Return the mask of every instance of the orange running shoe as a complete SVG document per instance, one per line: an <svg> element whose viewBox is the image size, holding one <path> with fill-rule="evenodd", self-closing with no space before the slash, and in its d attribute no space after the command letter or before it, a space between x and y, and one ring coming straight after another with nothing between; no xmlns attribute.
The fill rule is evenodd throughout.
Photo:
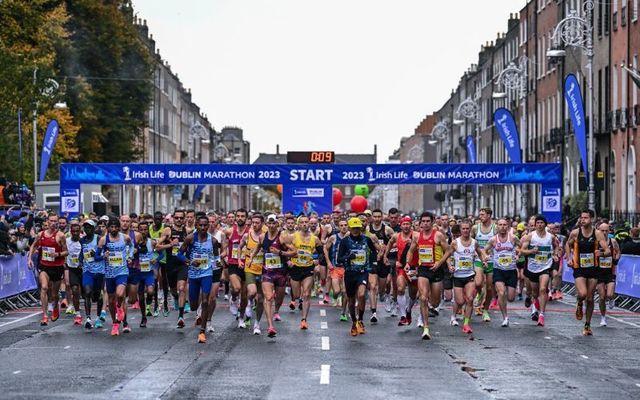
<svg viewBox="0 0 640 400"><path fill-rule="evenodd" d="M307 330L308 328L308 324L306 320L307 319L302 319L300 323L300 329L303 330Z"/></svg>
<svg viewBox="0 0 640 400"><path fill-rule="evenodd" d="M351 336L358 336L358 330L356 326L357 325L353 325L351 328L350 332Z"/></svg>
<svg viewBox="0 0 640 400"><path fill-rule="evenodd" d="M590 325L585 325L582 332L583 336L592 336L593 334Z"/></svg>
<svg viewBox="0 0 640 400"><path fill-rule="evenodd" d="M582 302L577 302L576 304L576 308L575 315L577 320L582 320L583 316L583 306Z"/></svg>
<svg viewBox="0 0 640 400"><path fill-rule="evenodd" d="M470 334L472 333L472 329L470 325L466 324L464 324L463 327L463 333Z"/></svg>
<svg viewBox="0 0 640 400"><path fill-rule="evenodd" d="M206 343L206 336L205 332L200 332L198 335L198 343Z"/></svg>
<svg viewBox="0 0 640 400"><path fill-rule="evenodd" d="M362 335L366 333L366 331L364 325L362 321L357 321L356 324L356 326L358 334Z"/></svg>
<svg viewBox="0 0 640 400"><path fill-rule="evenodd" d="M47 326L48 324L48 317L47 315L43 315L42 320L41 318L40 325L43 326Z"/></svg>
<svg viewBox="0 0 640 400"><path fill-rule="evenodd" d="M56 304L53 310L52 314L51 321L55 321L58 320L60 314L59 309L59 308L58 304Z"/></svg>
<svg viewBox="0 0 640 400"><path fill-rule="evenodd" d="M76 314L74 317L74 325L81 325L82 321L82 318L80 314Z"/></svg>

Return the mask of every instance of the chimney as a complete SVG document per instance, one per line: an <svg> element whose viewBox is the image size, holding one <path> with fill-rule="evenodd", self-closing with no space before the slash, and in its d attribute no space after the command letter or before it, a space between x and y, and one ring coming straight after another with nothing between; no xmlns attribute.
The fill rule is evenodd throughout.
<svg viewBox="0 0 640 400"><path fill-rule="evenodd" d="M279 155L280 154L279 145L278 143L276 146L276 155Z"/></svg>

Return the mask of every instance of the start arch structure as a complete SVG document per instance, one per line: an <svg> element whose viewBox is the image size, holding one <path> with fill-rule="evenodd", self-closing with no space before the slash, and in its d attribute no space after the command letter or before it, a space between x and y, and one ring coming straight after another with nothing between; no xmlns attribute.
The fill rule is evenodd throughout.
<svg viewBox="0 0 640 400"><path fill-rule="evenodd" d="M560 222L562 218L562 168L560 163L493 164L169 164L63 163L60 167L60 193L61 211L72 214L80 211L80 184L132 185L276 185L283 184L283 208L288 209L288 203L312 198L331 211L332 185L378 184L408 184L419 185L442 184L488 185L539 184L541 188L541 211L550 221ZM317 211L326 211L320 206Z"/></svg>

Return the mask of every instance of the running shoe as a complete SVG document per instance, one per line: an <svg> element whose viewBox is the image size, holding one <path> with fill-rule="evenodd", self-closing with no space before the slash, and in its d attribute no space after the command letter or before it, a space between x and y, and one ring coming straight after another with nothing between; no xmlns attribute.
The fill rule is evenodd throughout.
<svg viewBox="0 0 640 400"><path fill-rule="evenodd" d="M238 307L237 302L232 300L229 305L229 309L230 313L234 316L237 316L238 314Z"/></svg>
<svg viewBox="0 0 640 400"><path fill-rule="evenodd" d="M550 292L548 292L547 301L550 302L554 300L554 294L553 294Z"/></svg>
<svg viewBox="0 0 640 400"><path fill-rule="evenodd" d="M121 322L124 320L125 316L124 308L120 306L116 306L116 319Z"/></svg>
<svg viewBox="0 0 640 400"><path fill-rule="evenodd" d="M423 328L424 326L423 318L422 317L421 313L419 313L417 323L417 328Z"/></svg>
<svg viewBox="0 0 640 400"><path fill-rule="evenodd" d="M273 317L273 320L279 322L282 320L280 315L279 313L275 313Z"/></svg>
<svg viewBox="0 0 640 400"><path fill-rule="evenodd" d="M65 314L70 315L76 314L75 313L75 309L72 304L71 306L67 307L65 311Z"/></svg>
<svg viewBox="0 0 640 400"><path fill-rule="evenodd" d="M429 307L429 317L435 317L439 316L439 311L437 307Z"/></svg>
<svg viewBox="0 0 640 400"><path fill-rule="evenodd" d="M590 325L586 325L585 323L585 325L582 332L583 336L592 336L593 334Z"/></svg>
<svg viewBox="0 0 640 400"><path fill-rule="evenodd" d="M67 308L68 304L66 298L63 298L60 303L60 307L63 308Z"/></svg>
<svg viewBox="0 0 640 400"><path fill-rule="evenodd" d="M300 329L303 330L307 330L308 328L308 324L306 320L307 319L303 319L302 321L301 319L300 325Z"/></svg>
<svg viewBox="0 0 640 400"><path fill-rule="evenodd" d="M184 319L183 317L179 317L177 323L177 328L180 329L184 328L185 324Z"/></svg>
<svg viewBox="0 0 640 400"><path fill-rule="evenodd" d="M491 310L495 310L499 309L497 298L493 298L490 304L489 309Z"/></svg>
<svg viewBox="0 0 640 400"><path fill-rule="evenodd" d="M391 316L394 317L398 316L399 312L399 307L397 303L398 302L392 302L391 309Z"/></svg>
<svg viewBox="0 0 640 400"><path fill-rule="evenodd" d="M87 317L84 326L85 329L88 330L92 329L93 327L92 323L91 318Z"/></svg>
<svg viewBox="0 0 640 400"><path fill-rule="evenodd" d="M123 324L123 333L130 333L131 331L131 329L129 325L127 324Z"/></svg>
<svg viewBox="0 0 640 400"><path fill-rule="evenodd" d="M541 313L538 317L537 325L543 327L544 327L544 315L542 314Z"/></svg>
<svg viewBox="0 0 640 400"><path fill-rule="evenodd" d="M474 310L476 316L481 316L483 313L483 311L481 307L475 307Z"/></svg>
<svg viewBox="0 0 640 400"><path fill-rule="evenodd" d="M107 321L106 320L107 314L105 310L102 310L100 314L99 319L103 322Z"/></svg>
<svg viewBox="0 0 640 400"><path fill-rule="evenodd" d="M370 322L373 324L377 323L378 322L377 313L375 312L373 312L370 318Z"/></svg>
<svg viewBox="0 0 640 400"><path fill-rule="evenodd" d="M392 309L392 304L389 296L385 296L384 307L384 308L387 313L391 313Z"/></svg>
<svg viewBox="0 0 640 400"><path fill-rule="evenodd" d="M470 325L466 324L464 324L463 327L463 333L470 334L472 333L472 329Z"/></svg>
<svg viewBox="0 0 640 400"><path fill-rule="evenodd" d="M44 315L40 321L40 325L43 326L47 326L48 324L48 316Z"/></svg>
<svg viewBox="0 0 640 400"><path fill-rule="evenodd" d="M296 307L296 305L294 301L291 301L289 304L289 308L292 312L295 311Z"/></svg>
<svg viewBox="0 0 640 400"><path fill-rule="evenodd" d="M94 328L95 327L97 329L103 328L103 322L99 317L95 322Z"/></svg>
<svg viewBox="0 0 640 400"><path fill-rule="evenodd" d="M139 323L140 328L146 328L147 324L147 318L145 317L144 316L141 320L140 325Z"/></svg>
<svg viewBox="0 0 640 400"><path fill-rule="evenodd" d="M272 338L276 337L277 333L276 329L272 327L273 328L268 328L268 332L267 336L270 338Z"/></svg>
<svg viewBox="0 0 640 400"><path fill-rule="evenodd" d="M253 333L255 335L259 335L261 334L261 330L258 324L256 324L258 323L254 324Z"/></svg>
<svg viewBox="0 0 640 400"><path fill-rule="evenodd" d="M482 318L484 322L490 322L491 320L491 318L489 312L486 310L484 310L482 314Z"/></svg>
<svg viewBox="0 0 640 400"><path fill-rule="evenodd" d="M524 304L525 308L529 308L531 306L532 302L530 297L528 295L525 299Z"/></svg>
<svg viewBox="0 0 640 400"><path fill-rule="evenodd" d="M558 291L557 294L557 300L562 300L563 298L563 293L562 291Z"/></svg>
<svg viewBox="0 0 640 400"><path fill-rule="evenodd" d="M179 310L179 305L178 298L174 298L173 302L174 310L177 311Z"/></svg>
<svg viewBox="0 0 640 400"><path fill-rule="evenodd" d="M74 325L80 326L82 323L82 319L80 314L76 314L74 317Z"/></svg>
<svg viewBox="0 0 640 400"><path fill-rule="evenodd" d="M535 311L531 313L531 317L532 321L538 321L539 317L539 312L537 311Z"/></svg>
<svg viewBox="0 0 640 400"><path fill-rule="evenodd" d="M409 325L409 323L406 317L404 316L403 315L400 319L399 323L398 321L398 326L405 326Z"/></svg>
<svg viewBox="0 0 640 400"><path fill-rule="evenodd" d="M212 321L208 321L206 327L206 329L208 333L212 333L216 331L215 330L213 323L212 325Z"/></svg>
<svg viewBox="0 0 640 400"><path fill-rule="evenodd" d="M341 313L339 320L343 322L349 321L348 320L348 319L347 315L343 313L342 315Z"/></svg>
<svg viewBox="0 0 640 400"><path fill-rule="evenodd" d="M52 312L51 321L56 321L59 317L60 313L59 310L59 306L56 304L55 304Z"/></svg>
<svg viewBox="0 0 640 400"><path fill-rule="evenodd" d="M422 337L421 335L422 340L430 340L431 338L430 334L429 329L428 327L424 327L423 330Z"/></svg>
<svg viewBox="0 0 640 400"><path fill-rule="evenodd" d="M601 316L600 325L602 327L606 327L607 325L607 323L606 316Z"/></svg>
<svg viewBox="0 0 640 400"><path fill-rule="evenodd" d="M198 335L197 343L206 343L206 333L201 331Z"/></svg>
<svg viewBox="0 0 640 400"><path fill-rule="evenodd" d="M366 331L364 325L362 321L357 321L356 324L357 331L359 335L362 335L366 333Z"/></svg>
<svg viewBox="0 0 640 400"><path fill-rule="evenodd" d="M412 321L412 319L411 310L407 310L406 315L406 317L407 325L411 325Z"/></svg>
<svg viewBox="0 0 640 400"><path fill-rule="evenodd" d="M459 326L459 324L456 318L452 315L450 319L450 325L453 326Z"/></svg>
<svg viewBox="0 0 640 400"><path fill-rule="evenodd" d="M507 316L506 319L505 317L501 324L501 327L509 327L509 320Z"/></svg>
<svg viewBox="0 0 640 400"><path fill-rule="evenodd" d="M193 324L197 327L201 325L202 323L202 318L199 316L198 316L195 321L195 324Z"/></svg>
<svg viewBox="0 0 640 400"><path fill-rule="evenodd" d="M328 294L325 294L323 298L323 303L325 304L329 304L330 302Z"/></svg>
<svg viewBox="0 0 640 400"><path fill-rule="evenodd" d="M159 310L158 308L154 308L153 313L153 317L155 318L159 316Z"/></svg>
<svg viewBox="0 0 640 400"><path fill-rule="evenodd" d="M357 328L354 323L351 328L350 331L351 336L358 336L358 332Z"/></svg>
<svg viewBox="0 0 640 400"><path fill-rule="evenodd" d="M136 302L132 304L131 308L136 310L140 309L140 306L139 301L136 301Z"/></svg>
<svg viewBox="0 0 640 400"><path fill-rule="evenodd" d="M242 329L246 329L246 325L244 320L243 319L240 319L238 320L238 324L237 328Z"/></svg>
<svg viewBox="0 0 640 400"><path fill-rule="evenodd" d="M608 302L608 306L610 310L613 310L615 307L615 299L610 299Z"/></svg>
<svg viewBox="0 0 640 400"><path fill-rule="evenodd" d="M184 313L189 313L191 312L191 308L189 303L187 302L186 301L184 308Z"/></svg>
<svg viewBox="0 0 640 400"><path fill-rule="evenodd" d="M151 305L146 305L145 310L145 314L148 318L149 317L153 315L151 309Z"/></svg>
<svg viewBox="0 0 640 400"><path fill-rule="evenodd" d="M303 308L303 303L302 299L298 299L298 309L301 311Z"/></svg>
<svg viewBox="0 0 640 400"><path fill-rule="evenodd" d="M521 293L519 294L518 295L518 301L522 301L523 299L523 297Z"/></svg>
<svg viewBox="0 0 640 400"><path fill-rule="evenodd" d="M229 300L229 295L227 294L224 295L224 300L227 301Z"/></svg>
<svg viewBox="0 0 640 400"><path fill-rule="evenodd" d="M170 313L168 308L164 308L163 312L163 316L166 317L168 317Z"/></svg>
<svg viewBox="0 0 640 400"><path fill-rule="evenodd" d="M582 320L583 316L583 306L582 302L578 302L577 301L576 306L575 316L577 320Z"/></svg>
<svg viewBox="0 0 640 400"><path fill-rule="evenodd" d="M112 325L111 336L118 336L120 334L119 329L119 324L117 323L115 323Z"/></svg>

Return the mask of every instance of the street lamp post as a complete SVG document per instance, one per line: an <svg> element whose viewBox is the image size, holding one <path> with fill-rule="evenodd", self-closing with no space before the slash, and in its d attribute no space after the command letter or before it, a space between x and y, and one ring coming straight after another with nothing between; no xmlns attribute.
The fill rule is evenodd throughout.
<svg viewBox="0 0 640 400"><path fill-rule="evenodd" d="M448 122L443 120L437 123L432 130L430 135L433 139L427 143L432 144L441 143L441 150L438 154L442 153L443 147L449 145L449 148L452 148L452 140L448 142L448 136L451 134L452 130ZM450 202L450 189L451 185L447 185L447 201ZM448 163L452 163L451 153L448 149L447 153L448 157L447 156ZM449 206L449 204L446 205Z"/></svg>
<svg viewBox="0 0 640 400"><path fill-rule="evenodd" d="M594 161L595 155L595 144L593 130L594 119L593 118L593 81L594 77L593 68L593 60L594 56L593 45L593 35L592 14L595 4L593 0L585 0L583 6L584 17L581 17L577 10L571 10L566 18L560 21L556 26L552 37L555 49L550 50L546 53L548 57L562 57L566 54L564 50L557 48L562 44L566 46L579 48L586 52L588 73L587 78L588 93L587 104L589 121L588 126L588 171L584 171L588 174L588 208L595 211Z"/></svg>
<svg viewBox="0 0 640 400"><path fill-rule="evenodd" d="M195 144L195 140L198 139L203 140L201 141L209 140L209 134L207 130L199 121L195 121L195 123L190 127L189 132L188 145L189 143L189 153L191 164L195 163L195 152L196 148ZM195 199L192 199L194 204L195 207Z"/></svg>
<svg viewBox="0 0 640 400"><path fill-rule="evenodd" d="M480 145L479 147L480 124L480 108L478 103L469 97L459 104L456 114L457 115L466 119L471 119L474 123L476 162L479 162L479 153ZM477 186L474 186L474 212L477 213L478 205L478 195ZM457 122L464 123L464 121L457 120L459 121L454 121L454 125Z"/></svg>

